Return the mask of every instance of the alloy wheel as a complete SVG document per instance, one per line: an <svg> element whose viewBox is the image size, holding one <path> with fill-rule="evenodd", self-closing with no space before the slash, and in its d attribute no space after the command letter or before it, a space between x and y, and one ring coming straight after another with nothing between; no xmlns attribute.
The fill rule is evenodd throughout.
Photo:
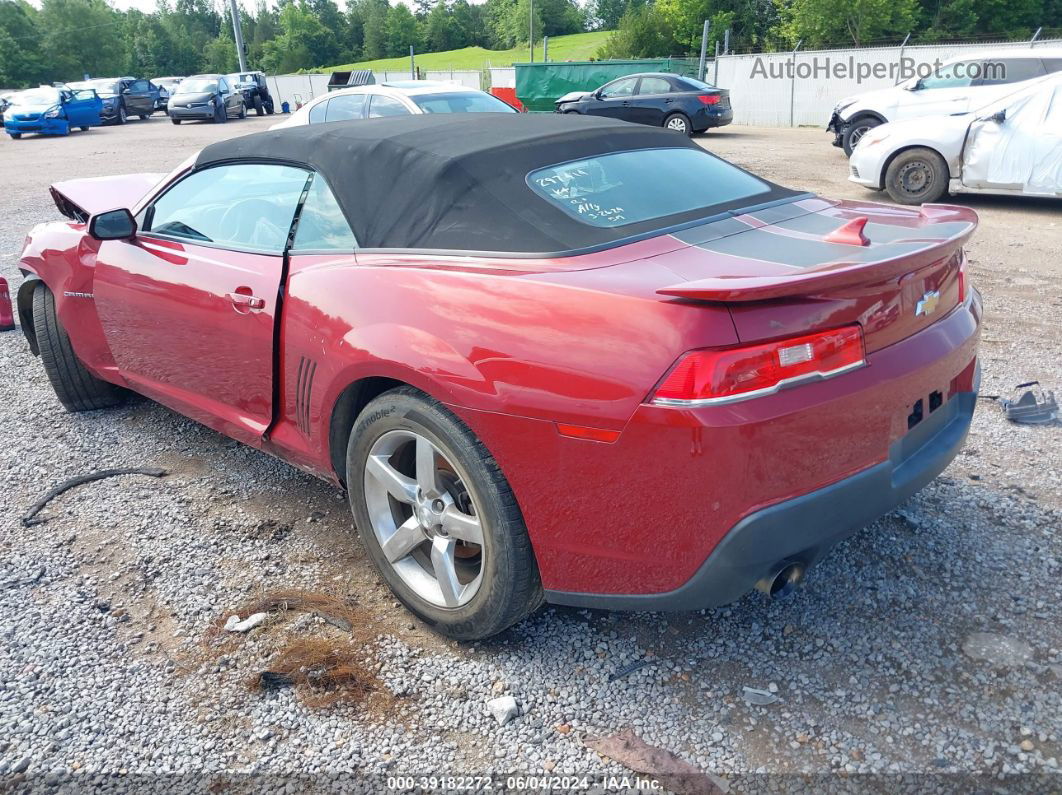
<svg viewBox="0 0 1062 795"><path fill-rule="evenodd" d="M687 123L681 116L676 116L668 120L667 124L667 128L673 130L686 133L688 128Z"/></svg>
<svg viewBox="0 0 1062 795"><path fill-rule="evenodd" d="M406 585L424 601L441 608L458 608L468 603L480 589L484 568L484 527L466 483L467 479L444 452L425 436L410 430L393 430L385 433L372 445L364 470L364 494L373 532L386 560Z"/></svg>
<svg viewBox="0 0 1062 795"><path fill-rule="evenodd" d="M872 125L863 124L852 129L849 136L850 147L854 150L863 136L872 129Z"/></svg>

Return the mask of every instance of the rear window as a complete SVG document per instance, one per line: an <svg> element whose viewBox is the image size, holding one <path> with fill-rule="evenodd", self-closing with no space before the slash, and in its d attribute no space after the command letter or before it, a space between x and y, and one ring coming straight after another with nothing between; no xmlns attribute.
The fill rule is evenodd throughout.
<svg viewBox="0 0 1062 795"><path fill-rule="evenodd" d="M612 228L702 209L709 215L714 205L728 205L771 192L771 186L754 176L702 150L681 148L667 148L618 152L552 166L531 172L526 180L534 192L575 219L595 227Z"/></svg>
<svg viewBox="0 0 1062 795"><path fill-rule="evenodd" d="M516 112L514 108L491 95L479 92L456 92L454 93L414 95L409 98L426 113L498 112Z"/></svg>

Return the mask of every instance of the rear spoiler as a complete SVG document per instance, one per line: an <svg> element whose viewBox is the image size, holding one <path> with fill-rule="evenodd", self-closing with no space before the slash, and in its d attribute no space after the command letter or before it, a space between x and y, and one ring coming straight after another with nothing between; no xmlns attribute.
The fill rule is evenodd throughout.
<svg viewBox="0 0 1062 795"><path fill-rule="evenodd" d="M923 205L921 215L928 221L921 229L930 234L934 222L968 220L969 224L963 232L948 238L921 238L924 248L889 258L868 262L838 260L813 269L806 269L793 275L717 276L669 286L655 291L660 295L707 302L751 302L798 296L816 296L835 290L856 287L875 281L897 278L951 256L963 246L976 228L976 214L965 208L943 205ZM853 249L865 252L867 248L857 245ZM920 241L917 237L908 242Z"/></svg>

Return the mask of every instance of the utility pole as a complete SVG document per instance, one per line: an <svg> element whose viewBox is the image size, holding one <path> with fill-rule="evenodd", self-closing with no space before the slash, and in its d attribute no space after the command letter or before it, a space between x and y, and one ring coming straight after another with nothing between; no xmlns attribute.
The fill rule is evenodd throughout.
<svg viewBox="0 0 1062 795"><path fill-rule="evenodd" d="M698 79L703 81L705 76L706 68L706 59L707 43L710 26L710 20L706 19L703 24L702 38L698 71Z"/></svg>
<svg viewBox="0 0 1062 795"><path fill-rule="evenodd" d="M416 72L414 54L414 46L412 43L409 48L410 55L410 59L411 79L416 79Z"/></svg>
<svg viewBox="0 0 1062 795"><path fill-rule="evenodd" d="M543 39L544 49L544 53L543 62L548 64L548 51L549 37L544 35Z"/></svg>
<svg viewBox="0 0 1062 795"><path fill-rule="evenodd" d="M529 37L530 63L534 63L534 33L533 29L534 7L534 0L530 0L529 23Z"/></svg>
<svg viewBox="0 0 1062 795"><path fill-rule="evenodd" d="M230 0L230 8L233 21L234 34L239 63L240 72L247 72L247 67L242 33L240 13L238 6L237 0Z"/></svg>

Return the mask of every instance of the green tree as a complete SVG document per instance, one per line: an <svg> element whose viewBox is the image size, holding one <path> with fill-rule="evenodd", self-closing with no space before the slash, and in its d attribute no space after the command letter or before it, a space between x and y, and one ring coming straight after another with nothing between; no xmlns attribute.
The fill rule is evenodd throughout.
<svg viewBox="0 0 1062 795"><path fill-rule="evenodd" d="M387 19L389 12L389 5L386 0L363 0L362 6L363 34L363 58L370 60L386 57L387 52Z"/></svg>
<svg viewBox="0 0 1062 795"><path fill-rule="evenodd" d="M630 10L645 6L648 0L594 0L590 7L593 21L596 28L604 30L615 30L619 27L621 19Z"/></svg>
<svg viewBox="0 0 1062 795"><path fill-rule="evenodd" d="M901 36L914 29L919 15L917 0L792 0L791 4L782 9L782 32L792 43L802 39L805 49L821 48L845 44L861 46L876 40Z"/></svg>
<svg viewBox="0 0 1062 795"><path fill-rule="evenodd" d="M452 49L454 45L454 34L451 15L444 0L439 0L426 17L424 31L425 47L427 52L438 52Z"/></svg>
<svg viewBox="0 0 1062 795"><path fill-rule="evenodd" d="M619 59L634 58L660 57L677 52L680 48L666 19L650 4L627 9L621 18L617 29L606 41L598 51L597 57L603 59L615 58Z"/></svg>
<svg viewBox="0 0 1062 795"><path fill-rule="evenodd" d="M392 57L407 55L411 45L417 46L418 28L417 21L413 14L405 4L397 3L387 12L387 45L388 55Z"/></svg>
<svg viewBox="0 0 1062 795"><path fill-rule="evenodd" d="M119 74L126 62L125 41L120 34L121 16L103 0L43 0L39 18L40 39L36 44L46 56L51 80L78 80L86 73L95 76L111 76Z"/></svg>
<svg viewBox="0 0 1062 795"><path fill-rule="evenodd" d="M43 54L39 45L40 35L37 18L38 10L23 0L0 0L0 86L18 88L36 85L46 80L48 72Z"/></svg>

